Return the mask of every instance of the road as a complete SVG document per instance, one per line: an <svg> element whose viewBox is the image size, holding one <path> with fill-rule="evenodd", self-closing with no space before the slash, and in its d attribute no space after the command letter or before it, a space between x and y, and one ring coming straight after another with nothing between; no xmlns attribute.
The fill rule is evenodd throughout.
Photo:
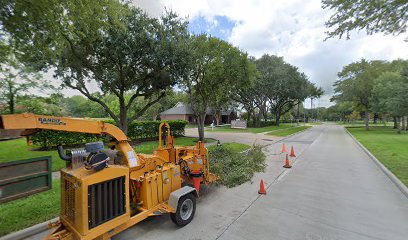
<svg viewBox="0 0 408 240"><path fill-rule="evenodd" d="M270 135L266 135L261 133L241 132L220 132L216 131L206 130L205 133L205 137L220 140L221 143L228 142L237 142L245 144L251 145L255 144L268 145L283 138L279 137ZM185 135L191 137L198 137L198 132L197 128L187 128L185 131Z"/></svg>
<svg viewBox="0 0 408 240"><path fill-rule="evenodd" d="M275 143L266 147L268 165L266 171L255 175L252 181L231 189L219 186L211 186L201 191L201 196L198 200L196 214L192 222L183 228L176 227L167 216L152 217L114 237L113 240L136 239L151 240L182 239L200 240L213 239L292 239L325 240L376 239L391 240L408 239L408 200L345 131L343 127L334 125L320 125L284 140L288 148L293 145L298 156L292 163L294 168L288 169L282 168L284 156L280 154L281 143ZM265 181L268 195L258 195L259 183L261 178Z"/></svg>

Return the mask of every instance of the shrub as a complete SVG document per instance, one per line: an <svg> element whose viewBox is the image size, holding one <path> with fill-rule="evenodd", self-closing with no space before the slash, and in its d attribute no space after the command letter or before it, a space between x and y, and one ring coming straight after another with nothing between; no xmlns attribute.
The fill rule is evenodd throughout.
<svg viewBox="0 0 408 240"><path fill-rule="evenodd" d="M39 145L40 147L45 149L54 147L60 144L73 146L95 141L102 141L105 139L98 135L93 134L79 133L60 131L47 130L43 130L30 137L35 145ZM161 121L133 121L129 126L127 135L130 140L143 141L147 140L151 140L154 138L158 138L159 134L159 126L161 123ZM166 121L170 124L171 131L174 136L183 136L187 122L183 120L175 120L171 121ZM113 120L109 120L104 121L115 125ZM164 130L164 135L166 132Z"/></svg>
<svg viewBox="0 0 408 240"><path fill-rule="evenodd" d="M210 171L220 177L220 183L228 187L233 187L244 183L251 180L255 172L263 172L266 166L265 160L266 158L265 154L262 151L262 146L258 145L255 145L245 153L242 153L234 151L231 148L223 146L216 147L209 150L210 154Z"/></svg>

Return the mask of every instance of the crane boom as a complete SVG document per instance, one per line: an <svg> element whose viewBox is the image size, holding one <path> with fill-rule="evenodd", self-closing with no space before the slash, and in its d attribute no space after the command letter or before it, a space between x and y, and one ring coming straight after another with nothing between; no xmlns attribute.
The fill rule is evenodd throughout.
<svg viewBox="0 0 408 240"><path fill-rule="evenodd" d="M24 114L2 115L0 117L0 129L9 130L31 130L42 129L57 130L71 132L75 132L95 134L107 134L113 137L118 141L127 141L128 139L126 135L117 127L111 124L100 121L90 119L59 117L38 115L30 113L22 113Z"/></svg>

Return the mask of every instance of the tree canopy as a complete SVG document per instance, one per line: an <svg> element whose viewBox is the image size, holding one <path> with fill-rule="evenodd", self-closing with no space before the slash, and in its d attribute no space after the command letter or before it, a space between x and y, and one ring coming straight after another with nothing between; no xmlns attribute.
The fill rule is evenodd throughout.
<svg viewBox="0 0 408 240"><path fill-rule="evenodd" d="M200 139L204 139L204 123L208 107L213 107L215 111L220 111L226 102L227 103L234 89L238 89L249 83L254 70L250 63L246 53L241 52L239 49L220 39L203 34L196 36L192 36L188 46L191 59L188 73L184 78L182 84L189 96L189 102L192 109L198 118L199 135Z"/></svg>
<svg viewBox="0 0 408 240"><path fill-rule="evenodd" d="M322 0L323 8L327 9L334 10L334 13L326 23L326 26L331 29L327 32L328 38L339 36L340 39L344 34L349 40L351 31L356 30L365 30L368 35L379 32L396 35L406 32L408 19L408 2L399 0L378 0L374 1L370 0L357 0L353 1L345 0Z"/></svg>
<svg viewBox="0 0 408 240"><path fill-rule="evenodd" d="M73 2L68 0L60 1L6 1L0 8L0 20L3 27L11 36L13 47L17 49L21 60L41 70L55 70L55 76L63 81L64 86L77 90L91 100L100 104L126 133L128 123L138 118L152 105L159 101L165 94L168 87L175 85L183 73L186 63L185 40L188 35L187 28L187 22L180 18L172 12L168 12L158 19L149 17L141 10L130 6L119 1L85 1ZM112 94L118 98L120 109L119 115L113 112L103 99L103 94ZM135 100L139 97L146 99L143 105L134 105ZM127 115L132 108L133 114ZM124 97L130 94L129 98Z"/></svg>
<svg viewBox="0 0 408 240"><path fill-rule="evenodd" d="M322 94L322 90L310 82L305 74L300 72L298 68L285 62L282 57L271 55L263 55L261 58L254 60L258 73L256 78L249 87L239 89L236 93L235 99L242 104L248 113L252 114L255 122L259 124L259 119L261 115L266 122L268 110L275 116L275 122L279 125L280 117L291 110L297 104L312 96L318 97Z"/></svg>
<svg viewBox="0 0 408 240"><path fill-rule="evenodd" d="M372 91L374 84L374 80L383 72L389 69L390 65L385 61L376 60L370 61L363 59L362 60L352 63L343 67L342 71L338 73L338 80L334 84L334 88L335 94L332 99L333 101L340 102L349 101L353 103L357 109L365 112L365 126L368 131L369 127L369 115L372 105Z"/></svg>

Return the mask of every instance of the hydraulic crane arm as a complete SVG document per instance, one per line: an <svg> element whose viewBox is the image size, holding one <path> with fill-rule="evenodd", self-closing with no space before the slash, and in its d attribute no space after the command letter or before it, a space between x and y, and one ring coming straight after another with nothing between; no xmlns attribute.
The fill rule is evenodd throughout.
<svg viewBox="0 0 408 240"><path fill-rule="evenodd" d="M0 115L0 129L9 130L29 130L45 129L72 132L88 133L93 134L106 134L111 136L120 142L128 140L127 136L117 127L111 124L100 121L85 119L76 118L60 117L37 115L30 113L24 113L22 114L4 115Z"/></svg>

